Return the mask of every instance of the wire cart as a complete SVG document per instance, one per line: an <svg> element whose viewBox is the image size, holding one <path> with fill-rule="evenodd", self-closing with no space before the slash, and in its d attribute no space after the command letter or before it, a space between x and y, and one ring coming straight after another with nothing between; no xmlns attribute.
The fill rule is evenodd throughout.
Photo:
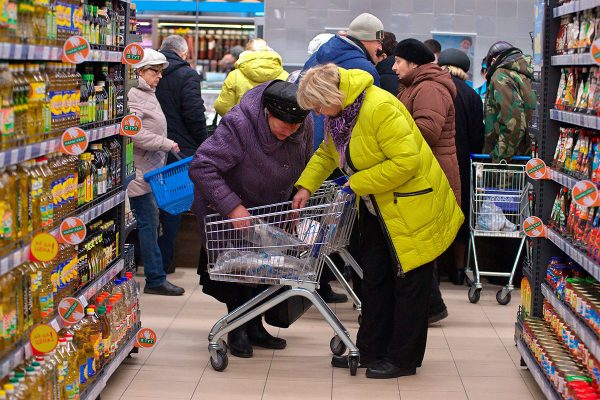
<svg viewBox="0 0 600 400"><path fill-rule="evenodd" d="M223 336L289 298L299 295L310 301L334 330L335 335L330 342L331 351L337 355L343 355L349 349L349 364L351 375L355 376L359 362L359 350L351 340L348 332L337 317L316 291L326 255L330 254L337 235L345 230L351 230L354 219L347 217L355 207L355 195L347 188L340 190L334 185L325 185L311 197L305 207L292 210L292 202L287 202L248 209L251 216L234 221L250 221L250 228L235 229L230 221L217 214L210 215L205 218L206 244L208 255L208 271L211 279L257 285L270 285L267 289L216 322L208 337L211 366L218 371L226 370L228 363L227 352L228 348Z"/></svg>
<svg viewBox="0 0 600 400"><path fill-rule="evenodd" d="M469 286L468 298L471 303L479 302L482 288L481 276L496 277L508 277L508 283L496 293L496 299L499 304L506 305L511 302L511 291L514 290L513 280L523 248L529 245L525 235L522 230L522 223L530 215L529 198L529 192L532 187L526 180L525 164L509 164L503 160L498 163L485 162L476 160L491 160L489 155L475 154L471 156L470 186L471 190L470 203L470 242L468 248L467 265L466 269ZM487 237L507 239L519 239L520 243L510 272L493 272L480 270L476 249L476 237ZM530 157L514 156L512 161L527 161ZM474 272L471 268L471 256L474 261ZM468 276L473 273L473 280ZM526 257L530 253L526 250Z"/></svg>

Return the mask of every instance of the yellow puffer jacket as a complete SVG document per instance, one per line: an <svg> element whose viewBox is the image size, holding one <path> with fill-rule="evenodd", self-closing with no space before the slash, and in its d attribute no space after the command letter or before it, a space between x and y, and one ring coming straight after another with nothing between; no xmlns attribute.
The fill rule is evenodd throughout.
<svg viewBox="0 0 600 400"><path fill-rule="evenodd" d="M344 107L350 105L366 88L366 95L351 135L346 158L349 165L356 173L350 177L350 187L359 196L370 195L376 210L383 221L387 234L391 241L402 270L406 272L432 261L444 252L453 241L464 218L444 173L406 108L391 94L373 85L373 79L370 74L360 70L347 70L340 68L340 89L346 96ZM330 137L327 137L313 156L296 184L314 192L324 180L339 164L339 156Z"/></svg>
<svg viewBox="0 0 600 400"><path fill-rule="evenodd" d="M246 51L241 54L240 58L235 64L235 69L231 71L225 80L219 96L215 103L214 107L217 113L222 116L239 103L242 97L247 91L260 84L272 80L277 79L286 80L289 74L283 70L281 57L276 51Z"/></svg>

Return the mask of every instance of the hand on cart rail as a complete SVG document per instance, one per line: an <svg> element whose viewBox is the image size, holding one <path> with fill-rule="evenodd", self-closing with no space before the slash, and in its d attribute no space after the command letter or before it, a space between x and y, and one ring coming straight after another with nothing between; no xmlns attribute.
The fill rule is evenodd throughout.
<svg viewBox="0 0 600 400"><path fill-rule="evenodd" d="M293 197L292 204L292 208L295 209L303 208L309 199L311 194L308 190L302 187L299 187L299 189L295 196Z"/></svg>
<svg viewBox="0 0 600 400"><path fill-rule="evenodd" d="M251 220L242 218L247 218L251 216L247 209L241 204L240 204L229 213L228 218L235 220L231 222L235 229L242 229L251 227Z"/></svg>

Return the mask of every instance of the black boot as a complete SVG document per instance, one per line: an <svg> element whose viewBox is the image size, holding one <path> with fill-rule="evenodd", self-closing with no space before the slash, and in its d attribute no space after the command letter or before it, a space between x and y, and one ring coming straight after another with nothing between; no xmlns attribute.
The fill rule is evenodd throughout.
<svg viewBox="0 0 600 400"><path fill-rule="evenodd" d="M451 281L452 281L454 285L463 286L465 283L465 277L466 279L465 270L463 269L457 269L451 273Z"/></svg>
<svg viewBox="0 0 600 400"><path fill-rule="evenodd" d="M247 331L250 342L253 346L256 346L269 349L284 349L288 343L284 339L275 337L270 334L264 327L262 323L262 317L250 321L247 325Z"/></svg>
<svg viewBox="0 0 600 400"><path fill-rule="evenodd" d="M408 376L416 374L416 368L404 369L406 368L401 368L389 361L384 359L379 361L376 363L371 365L367 368L366 375L367 378L376 379L386 379L397 378L403 376Z"/></svg>
<svg viewBox="0 0 600 400"><path fill-rule="evenodd" d="M348 298L345 294L339 294L333 291L330 285L328 284L321 284L321 287L316 291L326 303L343 303L347 302Z"/></svg>
<svg viewBox="0 0 600 400"><path fill-rule="evenodd" d="M242 358L250 358L253 356L253 352L252 345L247 334L246 325L242 325L242 326L228 333L227 343L231 354L234 356Z"/></svg>

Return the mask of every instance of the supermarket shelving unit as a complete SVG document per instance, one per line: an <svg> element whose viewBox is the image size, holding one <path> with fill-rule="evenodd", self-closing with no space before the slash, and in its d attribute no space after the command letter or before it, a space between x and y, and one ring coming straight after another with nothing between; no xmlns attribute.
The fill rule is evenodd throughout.
<svg viewBox="0 0 600 400"><path fill-rule="evenodd" d="M542 47L543 51L542 64L535 66L538 81L535 88L539 97L539 104L536 114L536 126L532 129L536 136L539 156L550 167L560 133L558 128L562 126L581 127L600 131L600 118L594 115L589 115L553 109L560 77L561 67L595 65L589 53L568 55L555 55L555 45L560 23L561 16L600 7L600 0L576 0L562 6L557 6L558 0L544 1L539 11L543 13ZM544 298L549 302L564 321L572 328L592 354L600 357L600 345L598 336L571 308L557 297L551 287L545 283L547 265L552 256L568 255L596 279L600 281L600 266L568 240L554 230L547 228L547 239L533 239L533 250L531 266L524 268L524 274L528 278L532 292L531 317L542 317ZM582 179L550 168L550 180L533 181L537 202L533 215L540 217L545 222L549 220L554 200L561 187L571 188ZM547 398L560 399L560 395L546 376L527 346L521 338L523 323L520 313L514 330L517 347L522 357L522 364L527 366Z"/></svg>
<svg viewBox="0 0 600 400"><path fill-rule="evenodd" d="M135 178L135 169L132 174L126 174L126 145L131 139L119 135L121 117L114 120L98 122L80 127L87 132L90 143L111 137L118 137L121 144L121 185L91 202L80 207L66 217L75 216L80 218L86 223L106 213L110 212L117 216L119 231L118 245L121 250L120 255L101 273L74 294L85 307L101 288L123 272L132 270L133 249L125 243L126 236L136 227L136 220L126 219L125 206L127 185ZM81 399L97 399L110 377L127 356L136 352L135 336L140 327L139 314L136 325L131 329L124 345L119 349L117 354L103 369L95 380L80 395ZM23 60L40 61L61 61L62 47L0 43L0 60L13 61ZM60 145L60 137L41 142L22 146L18 148L0 151L0 168L16 164L59 151ZM12 370L33 354L28 335L24 335L0 361L0 380L7 376ZM0 275L6 274L29 259L30 241L23 241L16 250L0 257ZM98 62L121 63L122 47L117 51L98 50L93 45L89 59L85 62ZM131 1L121 0L125 7L125 44L141 41L141 36L130 34L127 22L130 18L130 7ZM126 66L124 90L124 110L127 115L127 93L130 88L137 84L137 80L127 79L130 66ZM64 327L62 320L56 315L47 323L58 331ZM48 231L57 236L58 227Z"/></svg>

